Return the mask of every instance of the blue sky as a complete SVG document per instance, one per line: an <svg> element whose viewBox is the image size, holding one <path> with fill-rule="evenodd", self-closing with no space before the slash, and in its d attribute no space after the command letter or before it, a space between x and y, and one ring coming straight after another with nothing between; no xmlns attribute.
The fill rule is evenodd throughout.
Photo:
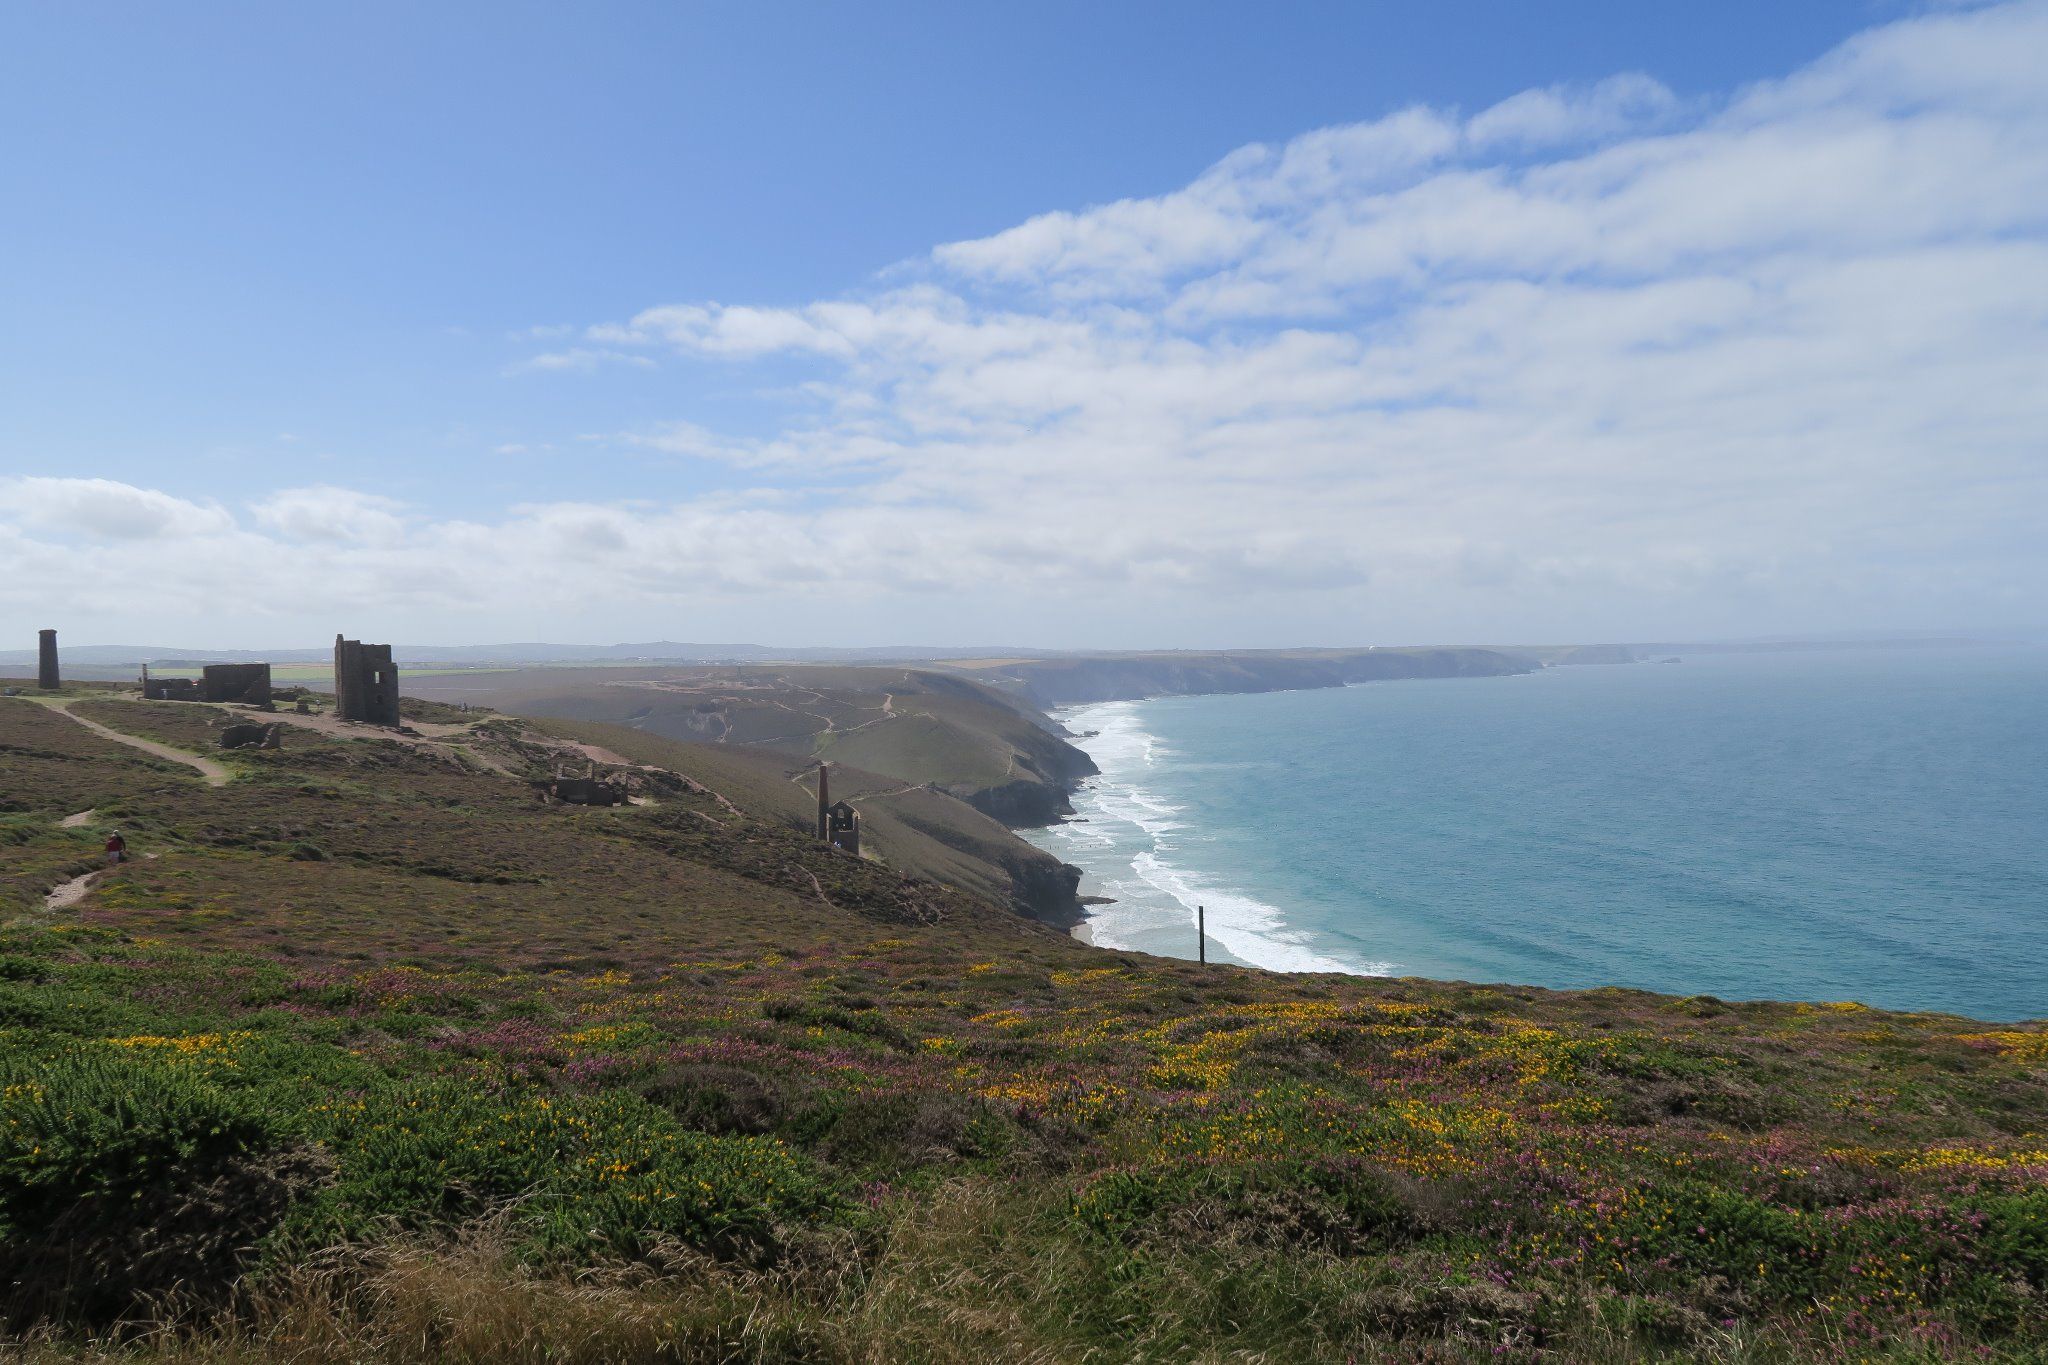
<svg viewBox="0 0 2048 1365"><path fill-rule="evenodd" d="M2019 514L2042 510L2037 413L2015 389L2040 343L2043 112L2009 68L2047 63L2040 6L1505 4L1401 5L13 6L0 16L0 151L10 175L0 302L0 570L0 616L18 636L56 612L71 638L225 645L315 642L330 631L448 643L509 638L1179 645L1618 636L2035 621L2044 571ZM1873 330L1981 340L1965 413L1953 383L1899 384L1911 345L1838 353ZM1559 407L1531 403L1565 355L1617 382ZM236 567L252 558L299 566L322 584L253 588ZM1617 377L1651 347L1677 353L1741 334L1683 368ZM1952 210L1918 219L1884 194L1914 180ZM1858 376L1890 405L1880 442L1841 405L1873 406ZM1870 312L1903 279L1928 311ZM1508 328L1520 368L1477 374ZM1806 375L1803 404L1771 390ZM1858 165L1832 186L1811 168Z"/></svg>

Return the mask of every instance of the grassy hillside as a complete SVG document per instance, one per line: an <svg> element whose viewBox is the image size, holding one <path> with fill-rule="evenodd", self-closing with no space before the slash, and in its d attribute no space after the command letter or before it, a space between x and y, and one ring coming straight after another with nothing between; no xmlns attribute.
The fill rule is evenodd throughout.
<svg viewBox="0 0 2048 1365"><path fill-rule="evenodd" d="M517 773L560 737L504 720L401 738L290 731L283 751L225 753L226 787L108 740L32 701L0 701L0 1301L20 1358L239 1361L1697 1360L2043 1358L2048 1327L2048 1030L1861 1009L1261 973L1091 950L981 897L818 847L789 826L805 795L774 764L736 749L646 748L689 772L646 775L650 804L598 811L536 804ZM212 730L210 708L86 701L117 732L200 745ZM43 893L90 864L109 821L127 830L138 860L51 909ZM920 797L892 818L917 832Z"/></svg>
<svg viewBox="0 0 2048 1365"><path fill-rule="evenodd" d="M523 715L615 723L669 739L754 746L806 758L826 758L911 784L935 786L1012 825L1048 823L1064 809L1067 783L1094 770L1090 761L1014 700L967 678L922 669L788 665L769 667L617 669L536 669L483 677L422 680L408 685L415 695L485 704Z"/></svg>
<svg viewBox="0 0 2048 1365"><path fill-rule="evenodd" d="M1032 916L1060 925L1078 922L1077 871L1031 845L973 807L941 792L847 765L835 757L830 780L833 799L850 801L861 812L864 851L903 873L961 887L998 902L1007 901ZM717 789L751 811L778 819L793 830L809 831L816 826L815 764L773 751L725 744L687 743L613 725L544 721L535 724L543 732L597 743L627 758L680 770Z"/></svg>

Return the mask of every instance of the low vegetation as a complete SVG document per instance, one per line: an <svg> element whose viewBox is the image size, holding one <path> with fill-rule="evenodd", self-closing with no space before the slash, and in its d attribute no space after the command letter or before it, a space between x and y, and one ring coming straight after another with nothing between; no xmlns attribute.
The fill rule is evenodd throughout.
<svg viewBox="0 0 2048 1365"><path fill-rule="evenodd" d="M0 935L0 1237L7 1328L23 1358L173 1360L1525 1360L2041 1359L2048 1335L2048 1030L1858 1008L1269 974L1090 950L979 897L814 846L708 766L654 805L591 811L539 805L503 773L417 745L291 733L282 752L224 754L237 780L209 789L26 702L0 702L0 760L14 778L0 838L11 924ZM38 895L97 841L58 819L88 795L148 858L102 876L76 906L46 911ZM200 714L103 702L102 723L160 735Z"/></svg>
<svg viewBox="0 0 2048 1365"><path fill-rule="evenodd" d="M808 759L821 758L908 784L938 788L1013 826L1049 824L1065 807L1066 782L1094 771L1092 761L1049 728L1031 704L957 673L920 668L786 665L769 667L542 668L482 679L437 681L435 696L486 702L523 715L612 724L672 740L745 746Z"/></svg>

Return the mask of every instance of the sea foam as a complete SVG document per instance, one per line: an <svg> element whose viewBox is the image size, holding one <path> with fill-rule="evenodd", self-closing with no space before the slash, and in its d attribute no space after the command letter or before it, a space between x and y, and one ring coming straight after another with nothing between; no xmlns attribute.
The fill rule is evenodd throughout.
<svg viewBox="0 0 2048 1365"><path fill-rule="evenodd" d="M1101 771L1074 795L1077 821L1032 833L1041 846L1082 867L1116 903L1090 917L1093 942L1105 947L1193 957L1197 906L1205 908L1208 937L1238 961L1275 970L1384 975L1392 970L1390 963L1342 960L1313 950L1305 936L1289 928L1284 910L1230 887L1224 870L1193 867L1180 837L1189 827L1185 809L1156 790L1175 755L1159 737L1145 728L1135 704L1119 702L1073 709L1062 716Z"/></svg>

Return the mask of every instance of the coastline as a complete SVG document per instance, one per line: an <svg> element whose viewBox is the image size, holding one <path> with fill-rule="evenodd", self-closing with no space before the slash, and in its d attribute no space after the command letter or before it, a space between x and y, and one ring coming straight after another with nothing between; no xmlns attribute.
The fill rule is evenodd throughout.
<svg viewBox="0 0 2048 1365"><path fill-rule="evenodd" d="M1079 942L1112 951L1135 951L1195 962L1202 949L1197 932L1198 906L1206 907L1206 960L1281 972L1387 975L1393 964L1328 956L1291 924L1287 910L1202 863L1193 846L1202 843L1200 822L1164 784L1176 755L1145 725L1141 707L1167 697L1079 703L1051 713L1095 761L1098 771L1071 791L1078 817L1051 826L1019 831L1039 848L1082 872L1085 919L1070 931Z"/></svg>
<svg viewBox="0 0 2048 1365"><path fill-rule="evenodd" d="M1268 698L1152 697L1058 708L1056 716L1102 770L1074 792L1075 820L1021 834L1084 876L1086 928L1076 939L1098 948L1194 960L1196 904L1206 906L1209 956L1273 971L1515 982L1565 991L1608 987L1739 1000L1837 1001L2006 1022L2041 1017L2040 939L2026 933L2029 900L2048 867L2010 834L2038 817L2040 793L2016 798L2044 732L2015 722L2041 687L2038 655L2019 670L1988 656L1854 658L1815 653L1704 658L1694 670L1565 668L1518 680L1474 680L1466 686L1301 690ZM1881 769L1849 761L1860 734L1895 739L1896 764ZM1772 735L1811 735L1812 755L1783 756Z"/></svg>

